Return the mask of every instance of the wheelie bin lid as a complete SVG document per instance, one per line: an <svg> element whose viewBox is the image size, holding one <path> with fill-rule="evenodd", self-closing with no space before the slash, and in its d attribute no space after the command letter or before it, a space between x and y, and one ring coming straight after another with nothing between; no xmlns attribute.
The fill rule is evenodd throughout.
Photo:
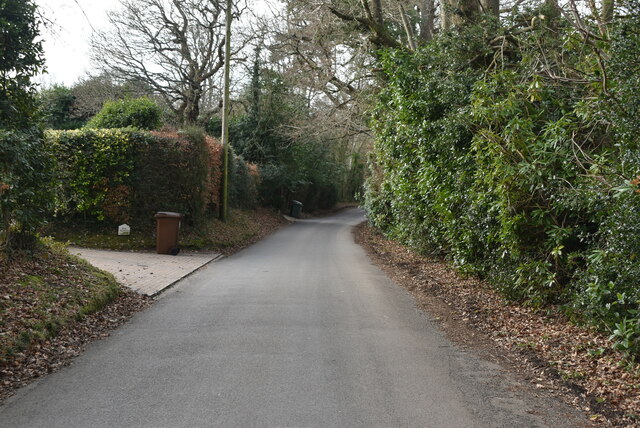
<svg viewBox="0 0 640 428"><path fill-rule="evenodd" d="M182 218L182 216L180 213L172 212L157 212L154 217L157 218Z"/></svg>

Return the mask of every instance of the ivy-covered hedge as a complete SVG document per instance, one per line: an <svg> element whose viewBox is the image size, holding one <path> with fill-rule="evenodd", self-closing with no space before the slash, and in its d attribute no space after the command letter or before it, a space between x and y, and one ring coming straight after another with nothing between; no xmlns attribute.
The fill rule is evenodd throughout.
<svg viewBox="0 0 640 428"><path fill-rule="evenodd" d="M130 188L131 178L136 160L136 151L137 147L149 144L151 139L150 134L130 129L98 129L94 130L48 131L45 134L46 143L56 159L57 186L56 191L56 214L83 213L102 220L107 217L104 207L116 189ZM115 220L123 220L126 214ZM124 205L128 205L127 199Z"/></svg>
<svg viewBox="0 0 640 428"><path fill-rule="evenodd" d="M96 220L118 223L149 224L157 211L173 211L183 213L187 222L192 224L217 214L220 204L222 147L217 141L198 130L148 132L130 128L116 129L86 129L70 131L46 131L46 143L57 160L56 213L59 217L80 215ZM231 175L230 186L232 194L237 195L232 201L244 206L252 205L255 194L255 182L241 160L232 157L237 173Z"/></svg>
<svg viewBox="0 0 640 428"><path fill-rule="evenodd" d="M377 138L367 185L366 204L370 220L382 230L424 252L444 255L463 271L486 277L508 297L537 306L559 303L578 320L589 321L610 332L616 346L634 356L640 351L640 260L640 127L638 119L640 100L636 87L640 81L640 15L627 15L611 28L611 41L592 49L571 26L548 11L541 11L549 22L522 33L517 40L506 38L500 48L490 46L505 29L490 21L441 36L415 53L390 51L382 59L387 85L378 97L373 126ZM601 63L603 51L611 62Z"/></svg>

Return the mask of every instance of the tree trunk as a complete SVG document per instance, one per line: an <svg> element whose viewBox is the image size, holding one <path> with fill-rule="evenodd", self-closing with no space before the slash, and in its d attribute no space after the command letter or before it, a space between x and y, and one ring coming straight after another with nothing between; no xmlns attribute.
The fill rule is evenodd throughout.
<svg viewBox="0 0 640 428"><path fill-rule="evenodd" d="M379 25L383 25L383 20L382 9L381 0L372 0L371 3L371 9L374 22Z"/></svg>
<svg viewBox="0 0 640 428"><path fill-rule="evenodd" d="M442 0L441 5L441 25L444 30L447 30L457 26L463 25L473 19L480 11L480 5L477 0ZM491 0L482 0L485 1L493 1Z"/></svg>
<svg viewBox="0 0 640 428"><path fill-rule="evenodd" d="M199 116L200 111L199 104L199 99L190 101L187 108L185 112L184 123L186 125L191 125L196 123Z"/></svg>
<svg viewBox="0 0 640 428"><path fill-rule="evenodd" d="M602 4L602 8L601 17L604 24L606 25L612 22L613 18L615 4L615 0L603 0Z"/></svg>
<svg viewBox="0 0 640 428"><path fill-rule="evenodd" d="M203 92L202 87L202 82L197 81L195 82L191 82L190 87L185 92L185 98L184 107L182 111L181 121L183 125L191 125L196 123L199 117L200 111L200 104Z"/></svg>
<svg viewBox="0 0 640 428"><path fill-rule="evenodd" d="M481 0L481 5L482 11L483 13L495 16L499 16L500 4L500 0Z"/></svg>
<svg viewBox="0 0 640 428"><path fill-rule="evenodd" d="M451 0L440 0L440 22L441 30L444 31L451 29L451 13L449 9L451 8Z"/></svg>
<svg viewBox="0 0 640 428"><path fill-rule="evenodd" d="M406 14L404 7L400 3L399 8L404 29L406 34L408 46L411 51L415 51L416 47L413 29Z"/></svg>
<svg viewBox="0 0 640 428"><path fill-rule="evenodd" d="M434 37L435 7L434 0L423 0L423 6L421 12L420 34L419 37L422 42L428 42Z"/></svg>

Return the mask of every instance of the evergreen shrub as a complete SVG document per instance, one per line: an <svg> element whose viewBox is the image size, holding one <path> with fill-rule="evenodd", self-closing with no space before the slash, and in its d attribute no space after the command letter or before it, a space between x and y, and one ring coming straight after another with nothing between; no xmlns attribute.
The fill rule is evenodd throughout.
<svg viewBox="0 0 640 428"><path fill-rule="evenodd" d="M156 103L147 97L141 97L141 98L107 101L99 112L87 122L86 127L95 129L100 128L123 128L130 127L148 130L154 130L160 128L161 123L162 111Z"/></svg>
<svg viewBox="0 0 640 428"><path fill-rule="evenodd" d="M637 12L621 17L611 29L611 40L598 42L597 49L586 49L583 39L564 19L542 10L547 22L523 32L516 40L507 38L499 49L491 45L505 30L491 21L442 34L417 52L389 51L381 55L387 86L379 93L373 121L376 140L368 177L365 202L370 221L383 231L423 252L445 256L464 272L477 274L490 280L506 297L535 306L560 305L577 320L590 322L611 333L615 346L634 358L640 353L640 262L640 127L637 119L640 103L637 86L640 81L640 20ZM602 51L612 60L602 65Z"/></svg>
<svg viewBox="0 0 640 428"><path fill-rule="evenodd" d="M57 159L56 172L57 179L55 211L58 216L81 216L88 219L113 223L127 222L137 225L150 225L154 214L159 211L171 211L183 213L187 224L194 224L217 215L220 206L222 163L222 147L217 141L195 128L182 131L166 130L149 132L131 128L116 129L87 129L68 131L46 131L46 143ZM238 172L231 179L231 194L235 194L237 205L250 206L254 203L255 194L250 191L242 172ZM236 169L246 168L240 158Z"/></svg>

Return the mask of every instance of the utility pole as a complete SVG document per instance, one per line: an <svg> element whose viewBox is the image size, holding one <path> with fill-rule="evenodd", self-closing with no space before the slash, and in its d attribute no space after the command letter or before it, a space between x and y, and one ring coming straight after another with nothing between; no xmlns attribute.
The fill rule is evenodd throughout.
<svg viewBox="0 0 640 428"><path fill-rule="evenodd" d="M220 219L226 222L228 215L228 182L229 176L228 172L229 140L229 128L230 98L229 93L230 79L231 39L232 5L232 0L226 0L226 24L225 47L224 72L224 91L223 102L222 125L223 162L222 191L222 201L220 213Z"/></svg>

